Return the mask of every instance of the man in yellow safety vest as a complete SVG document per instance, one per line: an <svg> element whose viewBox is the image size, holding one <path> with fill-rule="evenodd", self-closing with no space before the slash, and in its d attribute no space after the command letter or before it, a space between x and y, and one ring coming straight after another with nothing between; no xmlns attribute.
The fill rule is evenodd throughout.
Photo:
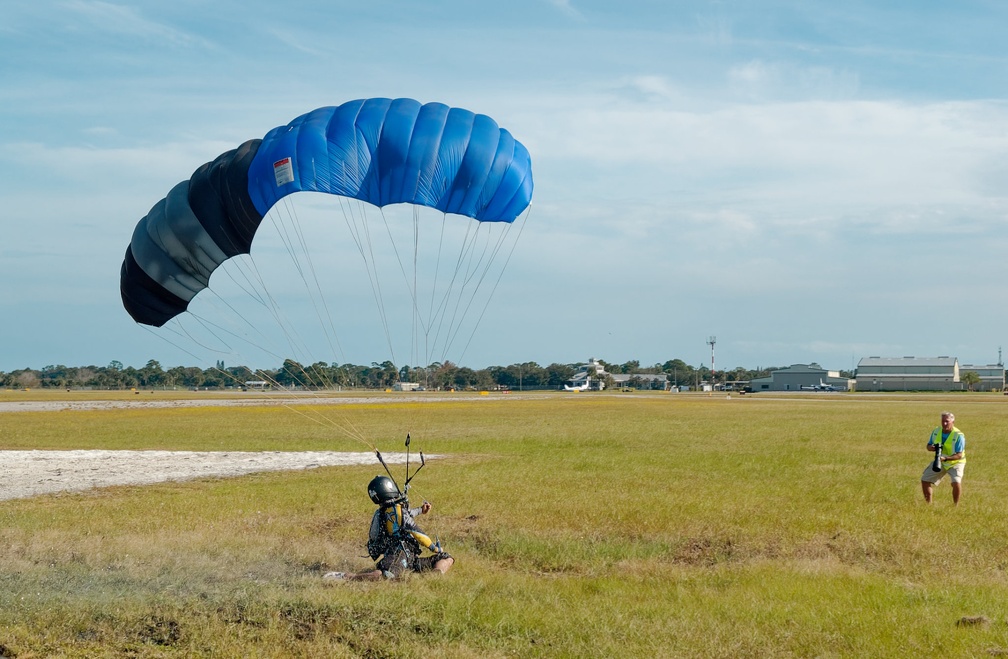
<svg viewBox="0 0 1008 659"><path fill-rule="evenodd" d="M937 463L929 463L922 474L921 483L925 501L931 504L934 485L939 484L947 473L950 477L953 501L956 506L961 498L963 473L966 461L966 441L962 432L954 426L955 414L946 411L941 413L941 425L932 431L927 446L928 451L934 453L940 449L940 455ZM937 471L933 471L932 464L941 468Z"/></svg>

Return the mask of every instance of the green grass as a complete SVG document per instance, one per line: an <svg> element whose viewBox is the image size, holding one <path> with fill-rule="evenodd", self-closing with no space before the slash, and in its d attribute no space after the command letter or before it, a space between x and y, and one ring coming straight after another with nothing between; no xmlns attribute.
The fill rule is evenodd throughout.
<svg viewBox="0 0 1008 659"><path fill-rule="evenodd" d="M458 560L450 575L389 583L322 584L324 571L368 569L363 544L372 508L363 489L376 467L349 467L95 491L0 502L0 648L19 657L84 656L611 657L817 657L994 656L1008 653L1008 531L1001 474L1007 473L1008 400L996 395L793 396L612 395L470 396L438 403L394 402L334 406L325 410L329 423L285 408L177 408L0 414L0 448L86 448L218 450L367 450L333 428L351 423L384 452L400 451L407 430L416 449L438 455L416 479L413 498L433 501L435 510L421 521ZM929 459L924 447L941 409L953 409L969 444L963 502L953 509L948 483L938 488L933 506L923 504L918 477Z"/></svg>

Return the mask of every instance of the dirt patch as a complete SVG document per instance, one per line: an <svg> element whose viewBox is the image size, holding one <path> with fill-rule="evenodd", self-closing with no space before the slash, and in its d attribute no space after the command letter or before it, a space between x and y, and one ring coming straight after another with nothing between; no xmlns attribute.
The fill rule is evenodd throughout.
<svg viewBox="0 0 1008 659"><path fill-rule="evenodd" d="M78 491L117 485L137 485L215 477L233 477L257 472L298 470L329 466L379 464L373 452L292 452L272 451L256 452L222 451L216 452L137 450L0 450L0 500L21 498L67 491ZM138 392L135 397L115 400L46 400L0 401L0 413L21 412L57 412L71 410L105 410L149 408L289 406L294 405L340 405L383 402L388 403L421 400L435 402L458 399L448 394L432 393L421 398L410 394L376 394L368 396L280 395L266 393L244 397L192 397L173 399L145 397ZM405 462L405 453L382 453L388 464ZM470 397L469 400L481 400L487 397ZM426 455L426 459L437 459L435 455Z"/></svg>
<svg viewBox="0 0 1008 659"><path fill-rule="evenodd" d="M138 450L0 450L0 500L21 498L66 491L78 491L117 485L134 485L212 477L233 477L257 472L299 470L328 466L379 464L373 452L283 452L279 451L249 452L223 451L217 452ZM405 453L382 453L387 464L405 462ZM424 456L431 460L438 456Z"/></svg>

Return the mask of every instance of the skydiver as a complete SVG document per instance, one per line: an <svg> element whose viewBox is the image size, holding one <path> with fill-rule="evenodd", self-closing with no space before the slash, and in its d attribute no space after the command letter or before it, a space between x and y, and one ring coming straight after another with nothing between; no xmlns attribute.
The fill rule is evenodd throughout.
<svg viewBox="0 0 1008 659"><path fill-rule="evenodd" d="M328 572L322 578L329 581L394 579L409 571L420 573L437 571L442 574L447 573L455 559L441 549L440 543L433 540L416 525L415 517L430 512L431 504L425 501L421 506L410 509L405 495L400 492L391 477L378 475L368 484L368 495L378 507L372 518L367 546L369 555L376 562L374 570L356 573ZM420 557L423 548L429 550L431 555Z"/></svg>

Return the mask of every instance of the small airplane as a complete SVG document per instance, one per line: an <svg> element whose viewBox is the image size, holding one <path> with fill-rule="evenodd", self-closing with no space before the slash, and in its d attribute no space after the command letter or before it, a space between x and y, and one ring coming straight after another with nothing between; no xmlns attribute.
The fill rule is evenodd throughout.
<svg viewBox="0 0 1008 659"><path fill-rule="evenodd" d="M587 376L585 382L581 385L564 385L564 391L584 391L588 389L590 385L590 376Z"/></svg>
<svg viewBox="0 0 1008 659"><path fill-rule="evenodd" d="M834 392L839 391L839 388L834 385L824 383L821 378L819 385L807 385L809 386L802 385L800 390L815 391Z"/></svg>

